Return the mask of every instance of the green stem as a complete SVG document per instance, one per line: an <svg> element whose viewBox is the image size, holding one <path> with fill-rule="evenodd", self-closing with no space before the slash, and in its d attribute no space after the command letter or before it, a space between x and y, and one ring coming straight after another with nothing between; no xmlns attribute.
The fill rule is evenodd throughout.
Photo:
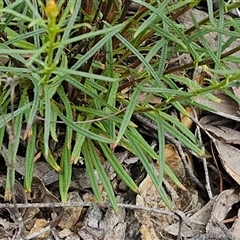
<svg viewBox="0 0 240 240"><path fill-rule="evenodd" d="M48 35L49 43L47 49L47 66L45 66L44 72L45 74L42 81L43 84L48 84L55 66L53 62L54 50L56 42L56 37L58 30L56 26L56 19L55 17L51 17L49 18L48 27Z"/></svg>
<svg viewBox="0 0 240 240"><path fill-rule="evenodd" d="M216 84L210 86L195 90L191 92L186 92L186 95L184 96L176 96L171 99L167 99L159 104L153 107L151 107L139 108L134 111L134 113L147 112L166 107L168 107L166 106L175 102L178 102L186 100L192 97L208 93L209 92L214 92L212 91L223 89L227 87L229 83L237 79L237 76L233 76L235 77L230 77L232 78L227 77L222 81L220 83Z"/></svg>

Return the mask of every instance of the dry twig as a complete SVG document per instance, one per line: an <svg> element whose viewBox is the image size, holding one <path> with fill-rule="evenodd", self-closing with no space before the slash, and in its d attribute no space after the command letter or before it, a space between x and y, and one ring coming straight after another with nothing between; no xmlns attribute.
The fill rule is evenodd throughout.
<svg viewBox="0 0 240 240"><path fill-rule="evenodd" d="M208 195L209 199L211 199L213 198L213 194L211 188L209 174L208 170L207 161L205 157L202 157L204 170L206 183L206 188ZM196 128L197 136L200 142L201 149L202 149L204 153L205 151L205 150L204 146L202 142L201 132L200 129L200 125L197 118L197 114L195 109L193 107L192 109L194 116L194 120L195 124L196 122L199 124L196 124Z"/></svg>

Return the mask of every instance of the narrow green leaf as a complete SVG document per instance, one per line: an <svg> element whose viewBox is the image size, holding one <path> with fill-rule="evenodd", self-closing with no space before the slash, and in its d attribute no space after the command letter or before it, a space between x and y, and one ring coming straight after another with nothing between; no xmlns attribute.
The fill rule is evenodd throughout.
<svg viewBox="0 0 240 240"><path fill-rule="evenodd" d="M6 5L5 10L6 8L15 9L16 12L18 12L22 11L24 3L24 2L17 1L9 2L8 0L7 7ZM4 31L5 27L10 25L11 21L13 20L15 16L11 14L7 14L7 16L4 20L3 24L0 26L0 31ZM5 9L4 8L0 10L2 11L1 12ZM6 0L5 3L7 2Z"/></svg>
<svg viewBox="0 0 240 240"><path fill-rule="evenodd" d="M164 176L165 162L165 138L163 126L162 122L163 120L158 114L157 116L157 121L158 131L158 135L159 157L158 161L159 163L159 176L158 174L159 180L159 186L162 186L163 176Z"/></svg>
<svg viewBox="0 0 240 240"><path fill-rule="evenodd" d="M107 34L111 32L116 30L117 29L119 33L120 31L123 27L124 27L125 23L124 24L120 24L113 26L114 27L108 25L108 28L106 28L99 30L87 33L76 37L70 38L60 42L61 45L66 45L71 43L80 41L84 39L92 38L99 35ZM76 69L76 67L75 67L71 69Z"/></svg>
<svg viewBox="0 0 240 240"><path fill-rule="evenodd" d="M127 40L124 37L117 33L116 36L128 49L132 51L135 56L137 57L146 68L147 70L160 85L162 87L164 87L163 83L162 83L160 78L159 77L156 73L151 64L147 62L141 53Z"/></svg>
<svg viewBox="0 0 240 240"><path fill-rule="evenodd" d="M84 143L86 136L78 132L76 132L76 134L75 145L74 145L70 161L75 164L78 162L81 152L83 143ZM92 124L93 123L89 122L87 123L83 123L82 126L84 129L89 130ZM81 121L82 119L81 115L79 115L77 121ZM87 118L88 121L91 118Z"/></svg>
<svg viewBox="0 0 240 240"><path fill-rule="evenodd" d="M117 74L114 73L114 63L113 50L112 52L113 47L112 43L112 39L109 39L106 44L106 51L108 52L107 57L107 61L106 68L107 74L111 77L115 77L113 76ZM109 82L109 87L107 99L107 103L112 106L115 107L116 105L117 93L119 85L119 82L111 82L110 84ZM109 122L105 124L109 126L109 135L113 140L116 139L116 132L115 125L114 121L109 121ZM112 111L110 109L106 108L105 107L106 114L108 114Z"/></svg>
<svg viewBox="0 0 240 240"><path fill-rule="evenodd" d="M148 155L151 159L158 160L159 158L158 154L154 151L151 147L137 130L138 129L132 128L131 127L131 131L126 130L126 135L128 138L129 134L134 138L137 145L142 149L144 153ZM165 172L172 180L176 185L182 188L183 185L181 183L177 178L175 175L167 165L165 163ZM130 141L126 141L122 139L121 144L131 151L131 152L135 152Z"/></svg>
<svg viewBox="0 0 240 240"><path fill-rule="evenodd" d="M108 161L111 165L118 175L126 184L129 188L135 192L138 192L138 188L134 181L133 180L125 170L119 162L119 161L115 156L113 153L105 143L99 143L100 146L105 156L108 160Z"/></svg>
<svg viewBox="0 0 240 240"><path fill-rule="evenodd" d="M30 103L26 105L18 108L18 109L13 112L13 114L11 113L5 114L4 116L0 116L0 128L2 128L7 123L13 119L13 117L17 117L20 113L21 114L27 110L31 105L31 103Z"/></svg>
<svg viewBox="0 0 240 240"><path fill-rule="evenodd" d="M73 9L73 12L71 12L70 17L67 22L67 25L65 30L61 38L61 43L73 38L69 37L71 31L70 27L74 26L77 23L75 22L80 10L81 6L81 0L79 1L70 1L67 5L67 7L63 10L63 14L62 12L61 15L59 22L60 27L66 19L67 18L63 18L64 16L67 17L66 14ZM59 60L62 54L64 46L64 44L60 44L57 50L57 52L54 59L55 62L59 62Z"/></svg>
<svg viewBox="0 0 240 240"><path fill-rule="evenodd" d="M90 149L90 154L92 158L93 163L99 175L99 177L103 185L108 197L111 204L116 213L117 211L118 213L118 207L114 192L112 186L104 169L102 165L98 155L94 146L91 140L89 139L87 139L87 144L89 151Z"/></svg>
<svg viewBox="0 0 240 240"><path fill-rule="evenodd" d="M56 142L58 142L57 131L57 124L56 120L57 122L57 116L58 118L57 111L56 113L55 108L52 109L51 119L50 128L50 132L52 139Z"/></svg>
<svg viewBox="0 0 240 240"><path fill-rule="evenodd" d="M47 31L44 29L40 29L36 28L36 30L25 33L21 35L15 35L19 37L17 37L7 40L9 41L4 42L4 45L8 46L13 43L21 40L28 39L32 37L40 36ZM31 47L26 47L23 49L34 50L32 49L37 49L41 46L39 44L39 46L35 44L31 44L28 42L26 43L31 45L28 45L32 47L30 48Z"/></svg>
<svg viewBox="0 0 240 240"><path fill-rule="evenodd" d="M40 143L40 148L42 152L47 163L49 163L50 166L58 172L61 172L61 167L57 164L56 160L52 154L49 148L48 149L48 155L46 155L45 149L43 144Z"/></svg>
<svg viewBox="0 0 240 240"><path fill-rule="evenodd" d="M45 22L43 18L38 9L39 8L37 8L33 5L32 1L28 0L25 0L25 4L27 4L27 5L31 11L35 18L36 19L38 20L38 24L44 27L46 26ZM26 18L24 19L27 21L29 21ZM26 16L24 15L24 17L28 17ZM30 24L32 21L31 19ZM39 5L39 2L38 3Z"/></svg>
<svg viewBox="0 0 240 240"><path fill-rule="evenodd" d="M62 9L61 6L66 2L64 1L60 1L58 6L61 10L61 15L59 20L58 23L61 27L64 23L64 22L67 18L68 14L71 14L71 16L68 22L68 23L67 27L72 26L76 24L75 21L77 16L78 15L81 4L81 1L77 1L77 5L75 1L69 1L66 7ZM64 35L62 37L64 40L69 38L69 33L67 32L65 33L64 31ZM74 10L74 12L70 12L72 11L73 8ZM76 13L77 11L77 14Z"/></svg>
<svg viewBox="0 0 240 240"><path fill-rule="evenodd" d="M144 92L153 93L165 93L178 95L182 95L186 96L187 95L191 96L191 94L185 91L182 91L180 88L177 90L172 89L168 88L164 87L166 88L152 87L144 87L138 86L139 89Z"/></svg>
<svg viewBox="0 0 240 240"><path fill-rule="evenodd" d="M5 72L14 73L20 75L20 73L31 73L31 70L26 68L11 67L1 66L0 66L0 70L1 72ZM5 54L7 54L11 55L9 52L7 53L7 50ZM14 54L13 58L15 58L16 55ZM1 55L1 51L0 49L0 53Z"/></svg>
<svg viewBox="0 0 240 240"><path fill-rule="evenodd" d="M108 117L107 115L106 117L106 113L101 110L99 110L91 108L85 107L73 106L72 108L81 112L88 114L92 114L98 118L106 118L108 121L108 119L114 121L116 123L120 123L122 122L122 118L117 116L113 116L114 112L117 113L117 110L113 112L109 113ZM133 126L132 124L131 126ZM84 121L83 122L84 124Z"/></svg>
<svg viewBox="0 0 240 240"><path fill-rule="evenodd" d="M196 51L194 50L186 36L184 34L182 30L177 26L175 22L170 19L163 11L159 11L153 6L149 4L144 1L140 0L133 0L133 2L140 4L144 6L149 9L164 21L169 27L170 28L178 35L179 39L181 39L184 45L181 46L185 48L183 49L189 50L188 51L193 57L195 61L199 61L199 57ZM185 44L185 47L184 46Z"/></svg>
<svg viewBox="0 0 240 240"><path fill-rule="evenodd" d="M22 49L28 49L33 50L35 48L33 44L25 40L25 41L23 40L19 40L19 34L15 31L14 32L11 28L7 27L6 26L5 31L7 35L9 40L12 40L12 44L16 47ZM20 38L21 39L23 37Z"/></svg>
<svg viewBox="0 0 240 240"><path fill-rule="evenodd" d="M5 116L7 111L7 107L6 107L2 105L6 105L2 103L8 103L7 104L7 106L10 102L11 101L7 101L5 102L3 99L4 96L1 94L0 98L0 102L3 104L0 105L0 116L4 119L5 119L4 115ZM4 135L5 137L5 127L7 126L3 125L4 126L0 127L0 146L2 146ZM1 156L2 147L0 147L0 154ZM9 100L11 99L9 98L8 98Z"/></svg>
<svg viewBox="0 0 240 240"><path fill-rule="evenodd" d="M3 140L5 133L5 127L4 125L1 129L0 127L0 146L2 146ZM1 147L0 149L0 155L1 153Z"/></svg>
<svg viewBox="0 0 240 240"><path fill-rule="evenodd" d="M200 25L199 27L198 23L194 17L192 19L195 27L199 36L199 37L201 40L204 46L205 51L206 51L217 66L218 69L222 69L223 67L223 66L220 61L220 58L217 58L217 57L210 46L207 40L206 41L206 37L203 35L201 30L200 29Z"/></svg>
<svg viewBox="0 0 240 240"><path fill-rule="evenodd" d="M204 155L203 154L202 150L194 143L190 140L177 129L165 121L163 123L165 131L166 131L173 136L179 140L185 146L190 149L194 152L200 156Z"/></svg>
<svg viewBox="0 0 240 240"><path fill-rule="evenodd" d="M49 96L48 91L48 84L44 85L44 140L43 138L44 144L44 154L46 155L46 159L48 155L49 143L50 127L51 119L51 105Z"/></svg>
<svg viewBox="0 0 240 240"><path fill-rule="evenodd" d="M27 139L27 146L25 159L24 170L25 174L24 175L24 188L26 192L31 192L32 181L33 177L34 169L34 158L36 146L37 130L37 125L35 122L31 127L29 136Z"/></svg>
<svg viewBox="0 0 240 240"><path fill-rule="evenodd" d="M41 35L45 30L46 32L46 30L42 28L40 29L39 25L35 24L33 26L33 31L29 32L29 34L34 33L34 35L33 36L35 49L39 49L41 45ZM35 0L33 1L33 5L34 9L38 9L38 5L39 6L37 1ZM35 22L37 18L38 19L35 14L32 16L34 20Z"/></svg>
<svg viewBox="0 0 240 240"><path fill-rule="evenodd" d="M215 21L216 21L214 16L214 12L213 8L214 2L211 1L213 0L206 0L207 4L208 13L209 19L212 25L216 28L217 28ZM220 4L220 2L222 1L220 1L218 2L219 6L223 4Z"/></svg>
<svg viewBox="0 0 240 240"><path fill-rule="evenodd" d="M93 91L92 91L86 86L82 84L77 80L70 76L66 76L66 81L67 81L72 85L83 92L87 95L89 96L96 101L100 101L98 102L100 103L104 106L112 110L113 111L117 110L117 109L108 104L108 103L97 94ZM94 110L96 110L95 108Z"/></svg>
<svg viewBox="0 0 240 240"><path fill-rule="evenodd" d="M111 39L115 34L121 30L122 26L120 26L118 27L111 30L113 31L108 32L107 35L102 38L98 43L91 47L92 48L76 62L71 69L75 70L77 65L79 67L81 66L86 62L103 47L106 43L107 42L111 41ZM108 54L112 54L113 50L111 49L113 48L109 49ZM113 74L110 74L111 78L115 77L113 75ZM115 80L110 80L113 81ZM107 79L106 81L108 81ZM113 68L113 65L112 66Z"/></svg>
<svg viewBox="0 0 240 240"><path fill-rule="evenodd" d="M142 32L148 28L151 24L155 25L155 24L160 22L161 18L154 13L152 14L141 24L137 30L134 35L134 39L135 38ZM167 0L165 1L161 3L160 2L157 9L156 10L158 11L162 11L163 13L166 9L166 7L167 7L170 0Z"/></svg>
<svg viewBox="0 0 240 240"><path fill-rule="evenodd" d="M179 39L170 32L165 31L164 29L160 27L155 24L151 24L150 27L151 28L157 33L165 39L169 41L175 42L175 43L179 45L183 48L186 48L185 44L183 43L182 39Z"/></svg>
<svg viewBox="0 0 240 240"><path fill-rule="evenodd" d="M167 113L161 111L160 113L159 111L160 116L166 120L170 122L182 132L182 134L183 134L187 137L196 145L198 144L198 141L195 135L184 125L176 118L168 114L165 114Z"/></svg>
<svg viewBox="0 0 240 240"><path fill-rule="evenodd" d="M51 79L51 83L49 87L49 94L51 98L52 98L55 93L56 93L59 86L63 84L62 83L65 79L64 75L63 77L62 75L61 77L57 75ZM68 68L68 59L67 55L63 52L61 58L61 63L60 68Z"/></svg>
<svg viewBox="0 0 240 240"><path fill-rule="evenodd" d="M138 99L139 93L140 95L140 90L137 88L136 87L132 95L126 111L123 118L118 134L115 144L116 145L117 145L123 136L125 131L127 128L129 124L131 118L136 106Z"/></svg>
<svg viewBox="0 0 240 240"><path fill-rule="evenodd" d="M64 91L63 86L60 86L58 89L58 93L60 97L64 104L66 113L66 116L69 121L73 121L73 115L70 102L68 98L67 97L67 96ZM67 126L65 142L67 145L68 149L71 149L72 135L72 128L68 127L68 124Z"/></svg>
<svg viewBox="0 0 240 240"><path fill-rule="evenodd" d="M100 135L94 133L83 128L78 125L77 125L72 121L71 121L66 117L56 108L56 109L58 112L59 117L70 127L75 131L80 133L94 140L108 143L112 143L114 142L110 139L104 137Z"/></svg>
<svg viewBox="0 0 240 240"><path fill-rule="evenodd" d="M65 144L64 144L60 165L61 169L61 173L59 175L59 189L62 201L65 202L67 201L68 190L70 186L72 174L72 165L70 162L70 151L67 145ZM66 140L67 142L67 139Z"/></svg>
<svg viewBox="0 0 240 240"><path fill-rule="evenodd" d="M26 21L27 22L32 22L32 18L17 12L11 9L7 8L2 8L4 9L0 10L1 13L9 13L9 14L17 17Z"/></svg>
<svg viewBox="0 0 240 240"><path fill-rule="evenodd" d="M98 187L98 183L94 172L92 156L90 154L90 149L89 149L87 144L85 144L82 146L82 150L84 157L84 162L86 166L86 168L88 175L91 186L97 201L98 201L99 204L103 205L103 201L101 193Z"/></svg>
<svg viewBox="0 0 240 240"><path fill-rule="evenodd" d="M159 195L167 206L171 209L172 208L170 200L164 189L160 184L159 186L159 179L155 172L155 171L149 162L146 156L139 145L136 143L136 139L129 135L129 140L130 140L133 147L135 153L139 158L141 161L144 167L151 179L159 194Z"/></svg>
<svg viewBox="0 0 240 240"><path fill-rule="evenodd" d="M21 133L23 121L23 113L25 112L22 112L16 116L12 121L10 124L11 131L8 131L10 141L9 142L8 147L7 168L6 184L5 193L5 199L11 199L14 190L15 174L15 166L17 151L19 147L19 143L21 138ZM19 105L19 109L23 107L25 103L24 104L25 97L21 97ZM25 92L24 91L23 95L27 93Z"/></svg>
<svg viewBox="0 0 240 240"><path fill-rule="evenodd" d="M63 68L55 68L53 72L55 74L60 75L60 76L64 74L73 75L86 78L94 79L104 81L111 82L115 82L120 80L116 78L112 78L107 76L95 74L87 72L79 71L80 70L75 70Z"/></svg>
<svg viewBox="0 0 240 240"><path fill-rule="evenodd" d="M26 119L27 123L27 125L23 139L26 139L27 135L27 134L33 123L38 109L38 107L40 103L40 88L38 82L36 78L37 77L34 73L33 75L35 76L29 76L29 77L34 85L34 100L33 98L31 109L28 118Z"/></svg>

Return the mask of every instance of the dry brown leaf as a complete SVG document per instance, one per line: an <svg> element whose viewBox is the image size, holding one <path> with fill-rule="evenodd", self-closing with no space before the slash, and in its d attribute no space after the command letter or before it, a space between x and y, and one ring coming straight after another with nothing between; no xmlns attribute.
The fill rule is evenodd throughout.
<svg viewBox="0 0 240 240"><path fill-rule="evenodd" d="M36 215L40 212L40 209L36 207L31 207L27 208L27 209L24 215L25 225L26 230L30 231L33 227L35 223L36 219L36 217L35 219Z"/></svg>
<svg viewBox="0 0 240 240"><path fill-rule="evenodd" d="M237 123L233 120L222 117L218 115L212 114L208 114L210 115L206 115L200 119L199 123L202 125L206 125L219 126L233 126L234 123Z"/></svg>
<svg viewBox="0 0 240 240"><path fill-rule="evenodd" d="M172 144L166 144L165 149L165 162L173 172L180 181L185 178L186 174L186 172L184 166L180 157L174 145ZM168 180L171 182L169 178Z"/></svg>
<svg viewBox="0 0 240 240"><path fill-rule="evenodd" d="M234 204L240 201L240 197L239 192L238 190L230 189L231 190L226 190L221 193L220 193L215 202L212 212L211 217L208 224L206 228L207 232L212 232L216 233L223 234L223 233L222 229L221 229L213 223L215 219L220 222L224 220L229 212L230 212ZM237 211L236 214L237 216Z"/></svg>
<svg viewBox="0 0 240 240"><path fill-rule="evenodd" d="M238 87L232 87L232 90L235 96L239 99L240 99L240 86L236 86ZM238 101L239 111L240 109L240 104Z"/></svg>
<svg viewBox="0 0 240 240"><path fill-rule="evenodd" d="M239 184L240 184L240 166L239 162L240 156L240 150L232 146L221 141L215 139L213 141L216 147L219 154L220 159L223 166L227 173Z"/></svg>
<svg viewBox="0 0 240 240"><path fill-rule="evenodd" d="M64 207L63 209L63 213L62 218L59 224L57 225L63 229L69 229L75 225L77 223L80 216L83 208L82 206L77 206L79 207ZM68 198L67 202L83 202L80 196L78 191L73 191L75 192L69 192L68 194Z"/></svg>
<svg viewBox="0 0 240 240"><path fill-rule="evenodd" d="M239 86L237 87L232 87L233 92L237 98L238 97L240 100L240 87Z"/></svg>
<svg viewBox="0 0 240 240"><path fill-rule="evenodd" d="M45 186L46 186L55 182L58 181L58 174L47 162L37 161L34 164L34 176L37 177L42 180ZM22 175L24 176L24 170L25 158L21 156L17 155L16 158L16 171ZM5 149L6 151L8 150L6 149Z"/></svg>
<svg viewBox="0 0 240 240"><path fill-rule="evenodd" d="M152 235L149 230L147 226L143 225L140 227L141 239L142 240L158 240L158 238L153 238Z"/></svg>
<svg viewBox="0 0 240 240"><path fill-rule="evenodd" d="M44 219L36 219L35 223L32 229L30 230L30 234L32 234L41 230L45 228L48 222ZM47 231L37 236L37 239L47 239L50 235L51 231L50 233L50 230Z"/></svg>
<svg viewBox="0 0 240 240"><path fill-rule="evenodd" d="M211 112L220 116L240 122L239 107L237 103L231 98L221 93L219 93L214 95L221 101L218 102L212 101L199 96L194 98L195 101L211 108L215 109L217 111L213 111Z"/></svg>
<svg viewBox="0 0 240 240"><path fill-rule="evenodd" d="M119 212L117 215L112 208L108 208L104 215L103 212L96 206L98 205L92 205L88 210L85 217L84 221L84 225L83 227L79 229L78 233L82 240L100 240L104 239L106 240L110 239L119 240L125 239L125 232L126 228L125 217L125 209L121 208L120 207Z"/></svg>
<svg viewBox="0 0 240 240"><path fill-rule="evenodd" d="M77 189L81 188L86 189L92 188L91 187L91 186L87 172L85 168L77 168L73 166L72 173L72 178L71 187Z"/></svg>
<svg viewBox="0 0 240 240"><path fill-rule="evenodd" d="M240 238L240 210L238 210L238 213L237 218L233 224L232 229L232 231L233 235Z"/></svg>
<svg viewBox="0 0 240 240"><path fill-rule="evenodd" d="M162 98L158 96L152 95L153 96L149 96L149 93L143 92L139 94L138 99L138 103L140 104L146 101L151 104L160 104L162 102Z"/></svg>
<svg viewBox="0 0 240 240"><path fill-rule="evenodd" d="M240 132L234 129L229 128L235 126L236 122L228 119L220 118L216 115L209 115L202 118L200 122L203 128L210 133L213 137L213 142L219 154L219 157L221 161L222 165L228 174L240 185L240 165L239 167L240 149L228 144L240 144Z"/></svg>
<svg viewBox="0 0 240 240"><path fill-rule="evenodd" d="M32 200L33 203L55 203L53 202L59 203L59 202L58 198L51 193L44 185L43 183L39 178L35 177L33 178L32 189L32 194L34 197ZM55 207L48 208L48 211L44 211L43 207L42 209L41 207L39 214L36 216L40 219L47 219L48 221L47 225L49 225L52 227L53 227L57 226L60 221L62 217L62 211L63 213L62 207L58 208L60 207L53 208Z"/></svg>
<svg viewBox="0 0 240 240"><path fill-rule="evenodd" d="M154 213L149 213L145 211L135 211L134 215L136 217L143 228L143 234L147 235L152 237L149 239L154 239L154 240L158 239L158 236L156 231L160 231L166 226L170 224L168 223L172 223L173 219L167 216L162 216L158 214ZM151 178L147 175L147 176L142 182L139 186L139 193L136 198L136 205L145 206L161 209L166 209L166 205L164 204L152 182ZM153 218L159 223L158 230L151 219ZM141 237L144 239L144 236Z"/></svg>
<svg viewBox="0 0 240 240"><path fill-rule="evenodd" d="M233 235L239 238L240 238L240 210L238 210L238 214L236 219L232 227L232 231Z"/></svg>
<svg viewBox="0 0 240 240"><path fill-rule="evenodd" d="M138 220L144 230L143 233L148 236L150 235L149 239L161 239L159 233L163 233L163 229L165 230L166 227L175 222L175 220L170 216L157 214L153 212L150 214L147 212L135 211L135 216ZM139 193L136 199L136 205L145 206L165 210L169 210L159 196L158 193L149 176L147 176L139 186ZM183 210L190 203L185 199L194 198L194 196L189 197L188 193L181 191L182 194L181 199L178 195L178 199L175 199L176 209L178 208ZM145 239L143 235L141 239ZM166 184L165 180L163 184ZM156 221L159 224L155 224ZM171 190L175 191L174 189Z"/></svg>
<svg viewBox="0 0 240 240"><path fill-rule="evenodd" d="M126 222L124 221L125 219L126 214L125 209L121 208L119 210L118 214L115 213L113 209L109 208L105 214L103 219L99 222L99 228L104 229L106 229L104 239L110 239L121 240L125 238Z"/></svg>
<svg viewBox="0 0 240 240"><path fill-rule="evenodd" d="M210 132L211 133L213 133L215 137L217 137L220 141L220 139L229 144L240 144L240 132L230 128L223 126L217 126L219 127L208 125L203 125L204 129Z"/></svg>
<svg viewBox="0 0 240 240"><path fill-rule="evenodd" d="M192 118L190 118L185 115L182 114L180 115L181 123L189 129L191 129L192 125L193 125L193 121L190 119ZM190 107L186 107L185 109L191 117L192 115L193 117L193 113L191 108Z"/></svg>
<svg viewBox="0 0 240 240"><path fill-rule="evenodd" d="M198 198L198 194L194 187L189 185L189 190L188 192L180 190L174 183L169 184L170 178L167 176L165 176L164 183L165 186L168 190L169 195L171 195L172 202L175 209L183 210L189 205L195 209L197 207L194 203L198 204L199 200ZM146 212L141 212L135 211L135 215L141 225L145 231L144 233L148 232L152 239L159 237L158 233L162 232L165 227L174 222L174 220L169 216L164 216L154 213L150 214ZM139 187L139 193L136 199L136 205L145 206L159 209L168 210L165 204L159 196L159 195L149 176L147 176L142 182ZM184 166L181 159L178 154L173 144L167 144L165 148L165 162L171 169L181 182L186 179L186 174ZM196 202L191 200L196 199ZM158 225L154 224L155 221Z"/></svg>
<svg viewBox="0 0 240 240"><path fill-rule="evenodd" d="M14 182L14 188L15 196L17 203L27 203L27 199L24 188L22 186L16 179ZM0 188L5 190L6 184L6 177L4 176L0 176ZM8 211L12 214L10 215L15 216L15 210L11 208L8 209ZM23 208L19 210L22 215L24 215L24 214L26 210L27 209ZM4 216L1 215L2 212L0 212L0 216L3 217L3 218L7 216L2 215Z"/></svg>
<svg viewBox="0 0 240 240"><path fill-rule="evenodd" d="M186 238L187 237L193 237L201 234L205 232L205 228L211 216L211 214L212 208L215 202L216 197L212 199L197 212L192 216L185 222L183 221L182 227L181 230L181 236ZM179 227L179 223L175 223L166 227L164 230L170 234L176 236L178 235Z"/></svg>
<svg viewBox="0 0 240 240"><path fill-rule="evenodd" d="M58 237L62 239L67 237L71 235L72 235L72 231L69 229L64 229L59 232L58 233Z"/></svg>

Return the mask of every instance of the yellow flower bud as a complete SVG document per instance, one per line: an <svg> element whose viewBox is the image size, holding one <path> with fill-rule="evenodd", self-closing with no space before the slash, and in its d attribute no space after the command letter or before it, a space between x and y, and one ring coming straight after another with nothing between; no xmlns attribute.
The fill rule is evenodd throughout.
<svg viewBox="0 0 240 240"><path fill-rule="evenodd" d="M57 4L56 5L55 0L49 0L46 5L45 10L46 16L50 18L56 18L59 13L59 10Z"/></svg>

